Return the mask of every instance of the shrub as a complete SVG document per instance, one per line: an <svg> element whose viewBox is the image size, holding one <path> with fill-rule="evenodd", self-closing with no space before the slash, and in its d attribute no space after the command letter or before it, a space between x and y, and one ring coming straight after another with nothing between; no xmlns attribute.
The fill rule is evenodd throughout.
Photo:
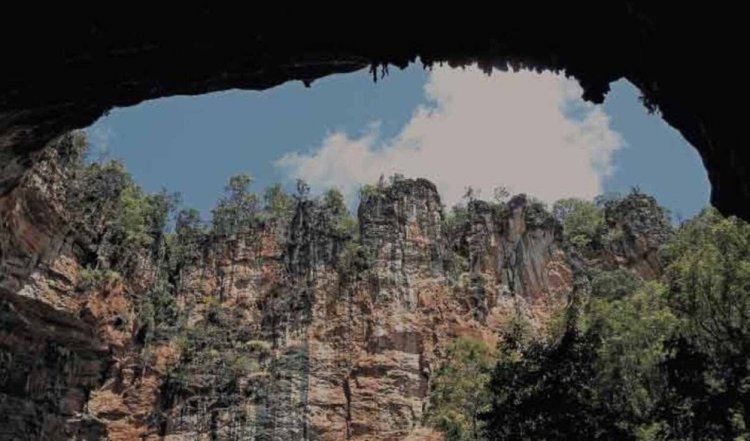
<svg viewBox="0 0 750 441"><path fill-rule="evenodd" d="M494 350L484 342L466 337L458 337L450 343L447 349L447 360L438 371L435 377L430 397L431 408L428 418L429 423L443 432L449 441L477 440L481 430L480 414L488 409L490 399L487 389L492 368L496 359Z"/></svg>
<svg viewBox="0 0 750 441"><path fill-rule="evenodd" d="M528 228L535 229L546 227L552 222L554 222L554 218L551 213L548 212L545 204L538 200L531 198L524 209L525 222Z"/></svg>
<svg viewBox="0 0 750 441"><path fill-rule="evenodd" d="M248 231L257 220L258 208L258 198L256 194L250 192L250 186L253 180L252 177L246 174L239 174L231 177L225 188L225 195L219 202L213 212L213 228L215 233L221 235L230 235Z"/></svg>
<svg viewBox="0 0 750 441"><path fill-rule="evenodd" d="M621 299L633 294L638 288L642 286L643 282L639 277L632 272L625 269L621 268L609 271L599 271L594 274L591 279L591 292L594 297L610 299L610 300Z"/></svg>
<svg viewBox="0 0 750 441"><path fill-rule="evenodd" d="M295 207L295 201L293 197L286 194L280 184L275 184L266 188L263 198L264 202L264 208L272 218L281 219L290 219L293 215Z"/></svg>
<svg viewBox="0 0 750 441"><path fill-rule="evenodd" d="M246 341L245 345L248 349L252 351L257 352L264 354L270 354L272 350L272 346L269 342L261 340L251 340L247 342Z"/></svg>
<svg viewBox="0 0 750 441"><path fill-rule="evenodd" d="M122 281L122 275L116 271L105 269L100 270L84 268L80 271L77 289L84 291L94 289L99 289L108 285Z"/></svg>
<svg viewBox="0 0 750 441"><path fill-rule="evenodd" d="M246 376L261 370L259 363L254 359L245 355L239 355L234 358L231 364L231 369L235 377Z"/></svg>
<svg viewBox="0 0 750 441"><path fill-rule="evenodd" d="M597 241L604 226L604 213L594 203L579 199L572 198L560 200L556 202L553 207L553 215L563 226L563 237L565 241L577 248L582 249L588 248L593 242Z"/></svg>

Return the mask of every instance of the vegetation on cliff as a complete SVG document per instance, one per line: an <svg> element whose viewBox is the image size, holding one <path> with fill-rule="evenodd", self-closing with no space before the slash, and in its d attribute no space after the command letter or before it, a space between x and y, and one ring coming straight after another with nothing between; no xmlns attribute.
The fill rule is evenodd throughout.
<svg viewBox="0 0 750 441"><path fill-rule="evenodd" d="M393 246L390 255L424 260L444 273L447 284L463 295L476 323L484 323L490 303L514 297L514 286L496 288L504 277L517 284L522 276L487 259L488 247L518 246L492 241L509 233L512 217L523 213L523 231L550 232L574 272L575 288L568 307L546 326L531 326L522 313L510 316L496 346L461 335L437 350L441 355L433 372L426 369L428 405L421 423L440 429L449 440L744 440L750 440L750 371L750 226L736 219L726 219L711 209L674 229L654 199L637 191L622 197L558 201L549 212L543 203L522 195L511 198L501 189L492 202L482 201L470 190L464 203L445 214L431 182L398 177L361 189L360 219L385 232L415 239L429 256L408 255ZM349 212L341 192L332 189L315 198L301 181L295 194L287 194L279 184L255 194L250 175L232 176L209 221L201 218L197 210L179 207L180 196L163 191L151 195L139 188L120 162L85 163L81 140L59 144L67 181L65 202L82 269L77 281L79 293L128 281L132 303L133 338L143 369L154 369L148 358L160 345L174 344L179 357L159 377L161 408L147 418L150 425L163 427L167 417L160 412L179 401L187 408L209 413L213 431L221 409L267 400L277 342L289 313L265 317L263 323L249 323L241 311L249 304L224 305L224 280L205 288L204 299L186 299L182 294L208 264L234 266L238 246L256 246L264 241L262 234L272 234L283 250L271 257L248 251L241 259L276 259L284 274L269 285L268 310L286 301L290 310L310 308L319 264L336 269L341 297L328 302L346 301L349 282L361 289L374 281L372 248L382 237L361 237L361 226ZM435 210L417 219L436 231L432 242L395 222L391 232L388 216L419 217L398 205L414 194ZM509 259L528 259L519 249L508 250ZM504 272L494 280L482 270ZM261 279L272 271L258 264ZM280 296L282 283L292 295ZM497 289L490 300L488 288Z"/></svg>
<svg viewBox="0 0 750 441"><path fill-rule="evenodd" d="M666 270L663 278L649 282L638 281L620 270L600 272L593 281L587 298L568 319L563 336L521 345L506 340L501 346L501 354L490 383L492 409L484 414L486 440L534 439L713 440L747 440L748 365L750 286L750 227L740 220L722 218L714 209L708 209L694 219L683 224L662 249ZM583 216L591 211L591 206L579 205Z"/></svg>
<svg viewBox="0 0 750 441"><path fill-rule="evenodd" d="M481 414L487 411L490 401L488 386L491 371L496 359L494 348L481 341L466 337L457 337L447 348L446 361L436 374L431 393L431 405L435 408L430 414L428 422L443 431L449 439L464 441L479 439L482 429Z"/></svg>

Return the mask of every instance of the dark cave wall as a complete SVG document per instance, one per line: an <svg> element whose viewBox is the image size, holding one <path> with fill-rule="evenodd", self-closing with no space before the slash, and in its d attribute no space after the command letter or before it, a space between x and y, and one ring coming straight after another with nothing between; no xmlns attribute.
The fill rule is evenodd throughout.
<svg viewBox="0 0 750 441"><path fill-rule="evenodd" d="M256 7L179 6L150 5L145 9L133 4L118 11L103 7L55 6L10 12L0 34L4 66L0 75L0 192L8 192L34 161L34 153L54 137L70 129L88 126L113 107L133 105L143 100L178 94L197 94L233 88L264 89L292 80L312 81L323 76L375 66L377 76L386 65L404 66L418 57L427 65L443 62L458 66L476 62L485 68L527 67L565 71L581 81L586 99L601 103L611 82L624 77L641 89L646 104L655 109L701 153L713 187L712 203L725 213L750 219L750 186L739 113L731 105L745 94L738 68L743 33L740 13L721 4L681 5L677 8L645 1L568 2L548 5L514 3L412 12L382 4L352 10L310 6L270 10Z"/></svg>

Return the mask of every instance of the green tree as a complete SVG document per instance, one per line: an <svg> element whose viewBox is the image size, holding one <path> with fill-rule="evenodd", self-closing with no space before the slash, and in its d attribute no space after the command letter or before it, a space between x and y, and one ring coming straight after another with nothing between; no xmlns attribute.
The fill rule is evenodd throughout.
<svg viewBox="0 0 750 441"><path fill-rule="evenodd" d="M576 198L558 200L553 207L553 214L558 221L562 223L564 240L573 245L582 249L586 248L594 242L601 233L601 230L604 225L604 215L602 210L597 207L594 203Z"/></svg>
<svg viewBox="0 0 750 441"><path fill-rule="evenodd" d="M328 231L339 237L353 237L356 232L356 221L351 215L345 203L343 195L338 189L332 188L327 191L323 196L321 203L322 212L324 217L324 222L327 226Z"/></svg>
<svg viewBox="0 0 750 441"><path fill-rule="evenodd" d="M197 209L191 208L187 208L179 211L176 217L175 226L175 231L178 235L185 236L191 236L201 232L205 231L205 226L201 218L200 213Z"/></svg>
<svg viewBox="0 0 750 441"><path fill-rule="evenodd" d="M295 204L294 198L286 194L280 184L274 184L268 187L267 187L264 193L264 208L272 217L280 219L290 219L294 212Z"/></svg>
<svg viewBox="0 0 750 441"><path fill-rule="evenodd" d="M77 228L83 228L95 234L100 226L106 225L116 212L118 208L117 204L124 190L134 186L132 179L122 163L118 161L112 161L102 164L96 163L88 165L80 164L73 173L73 177L68 184L66 204L72 214L71 218L75 223Z"/></svg>
<svg viewBox="0 0 750 441"><path fill-rule="evenodd" d="M489 396L487 388L491 371L496 359L494 350L484 342L466 337L458 337L447 347L447 360L437 373L433 385L431 396L432 409L429 414L429 423L444 432L449 441L479 440L482 428L479 417L481 413L487 410L489 403Z"/></svg>
<svg viewBox="0 0 750 441"><path fill-rule="evenodd" d="M252 177L247 174L238 174L231 177L225 188L225 195L219 202L213 212L213 220L214 232L221 235L229 235L248 231L254 223L257 215L259 202L257 195L250 191L250 187L253 181Z"/></svg>
<svg viewBox="0 0 750 441"><path fill-rule="evenodd" d="M481 416L485 422L484 435L487 440L603 440L621 439L620 430L612 423L612 416L599 406L596 398L595 339L592 335L582 333L573 326L569 326L559 342L549 345L543 341L534 341L520 350L514 345L501 345L500 358L492 374L490 383L491 409Z"/></svg>
<svg viewBox="0 0 750 441"><path fill-rule="evenodd" d="M662 423L655 418L655 407L668 388L667 379L660 367L667 357L666 344L673 334L677 320L667 305L666 286L657 282L648 282L622 298L610 295L593 297L583 318L588 328L585 333L595 342L595 380L596 399L601 407L607 409L606 413L612 415L616 425L633 439L637 439L638 433L647 433Z"/></svg>
<svg viewBox="0 0 750 441"><path fill-rule="evenodd" d="M86 165L79 162L68 184L66 204L70 212L73 227L82 234L97 238L96 261L95 268L112 269L126 273L135 261L137 256L156 256L162 254L164 234L168 224L169 217L179 202L179 195L163 191L153 194L145 194L135 182L119 161L110 161L105 163L97 163Z"/></svg>
<svg viewBox="0 0 750 441"><path fill-rule="evenodd" d="M588 303L576 304L561 316L559 338L531 340L520 317L509 324L491 382L492 410L485 415L487 422L486 437L498 440L612 440L655 440L662 427L661 421L655 417L657 404L667 388L666 379L659 366L667 357L665 346L676 325L676 319L668 307L665 287L657 282L633 283L631 291L612 296L609 285L602 293L596 286Z"/></svg>
<svg viewBox="0 0 750 441"><path fill-rule="evenodd" d="M669 282L671 306L680 320L679 332L670 343L670 356L663 365L670 382L670 393L662 403L663 414L668 421L668 434L671 439L714 439L743 440L750 439L748 415L750 398L750 225L735 218L723 218L715 209L708 209L694 219L685 223L664 250L664 259L667 263L667 278Z"/></svg>
<svg viewBox="0 0 750 441"><path fill-rule="evenodd" d="M524 210L525 222L528 228L532 229L541 228L552 224L557 221L552 214L548 211L545 203L535 198L521 194L513 198L509 203L511 203L518 198L526 201Z"/></svg>
<svg viewBox="0 0 750 441"><path fill-rule="evenodd" d="M193 208L186 208L177 213L175 224L175 234L172 243L172 262L171 266L177 274L179 280L184 267L195 263L200 260L207 237L207 227L201 219L199 211Z"/></svg>
<svg viewBox="0 0 750 441"><path fill-rule="evenodd" d="M138 329L136 337L143 345L156 341L163 341L174 336L180 317L180 311L176 301L172 287L164 277L158 279L149 293L136 298L136 313Z"/></svg>
<svg viewBox="0 0 750 441"><path fill-rule="evenodd" d="M160 255L162 248L162 241L167 225L169 217L176 207L179 200L179 195L171 195L164 191L150 195L145 195L139 187L131 182L121 193L109 225L110 233L110 241L115 247L117 259L123 267L127 267L134 257L147 250L155 255Z"/></svg>
<svg viewBox="0 0 750 441"><path fill-rule="evenodd" d="M604 270L594 271L591 280L591 291L594 298L613 300L626 298L636 292L644 283L642 279L631 271L621 268L611 270Z"/></svg>

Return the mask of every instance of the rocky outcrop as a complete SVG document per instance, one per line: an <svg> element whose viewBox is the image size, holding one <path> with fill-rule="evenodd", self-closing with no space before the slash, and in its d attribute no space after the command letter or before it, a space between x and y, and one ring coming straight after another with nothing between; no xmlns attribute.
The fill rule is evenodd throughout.
<svg viewBox="0 0 750 441"><path fill-rule="evenodd" d="M63 202L64 185L67 177L60 167L57 149L49 149L44 152L45 159L39 162L33 173L25 176L20 186L13 192L0 197L0 277L0 286L12 291L19 292L33 278L31 274L45 272L41 278L54 280L63 285L70 285L69 275L65 269L66 263L57 257L69 253L70 249L67 239L70 235Z"/></svg>
<svg viewBox="0 0 750 441"><path fill-rule="evenodd" d="M112 360L108 346L103 342L94 328L71 312L54 308L46 303L0 289L0 410L0 440L97 439L107 433L104 422L84 412L92 393L102 382Z"/></svg>
<svg viewBox="0 0 750 441"><path fill-rule="evenodd" d="M57 183L65 177L54 154L1 202L14 209L3 212L2 248L3 287L0 311L0 390L1 439L164 439L173 441L200 439L308 440L437 440L441 435L425 426L431 383L446 354L446 346L457 337L466 336L497 344L499 334L510 317L522 313L541 333L554 313L566 306L575 289L574 272L562 241L561 226L540 204L522 195L504 203L470 202L461 216L446 215L434 185L428 181L398 178L364 194L358 212L359 234L340 228L319 202L299 197L293 217L264 217L244 230L225 235L206 233L197 243L198 252L180 268L167 295L153 287L158 268L144 256L124 277L112 276L95 284L83 283L91 261L91 235L72 230ZM659 227L647 228L639 201L607 214L613 227L627 232L612 250L611 264L659 269L648 253L659 241ZM154 316L156 306L167 312Z"/></svg>
<svg viewBox="0 0 750 441"><path fill-rule="evenodd" d="M234 391L223 389L215 373L190 371L191 378L200 378L201 388L176 394L165 431L174 439L188 439L210 430L227 440L234 436L254 436L258 439L428 439L437 435L423 427L431 376L437 370L446 345L457 336L468 335L495 343L498 331L508 316L519 308L541 323L555 307L563 307L572 287L560 249L555 244L557 225L553 220L530 227L525 227L525 199L518 200L504 226L495 226L496 219L485 220L495 230L496 247L505 246L509 251L496 255L497 270L477 268L473 273L496 281L476 300L477 283L467 276L458 284L448 272L450 253L441 202L434 185L424 180L398 180L363 199L359 209L362 253L367 256L365 269L333 258L340 239L322 233L312 207L302 203L287 229L268 223L246 234L220 240L182 290L197 329L212 329L201 322L211 302L234 316L219 328L243 333L231 339L256 348L238 351L253 360L256 371L243 373ZM221 351L223 342L212 340L211 349ZM221 401L222 411L209 411ZM508 288L509 277L517 291ZM265 344L262 357L256 349Z"/></svg>
<svg viewBox="0 0 750 441"><path fill-rule="evenodd" d="M463 228L463 233L458 236L457 254L464 257L468 265L468 272L463 275L470 277L474 301L472 307L476 314L483 314L490 308L509 296L514 296L521 301L533 306L528 311L533 314L549 314L554 309L560 307L559 300L568 298L573 286L573 275L562 247L561 226L544 208L540 203L529 200L524 194L513 198L506 204L492 204L482 201L471 201L468 205L468 223ZM538 316L534 323L543 323L545 319Z"/></svg>
<svg viewBox="0 0 750 441"><path fill-rule="evenodd" d="M363 246L372 259L372 266L371 270L374 275L374 301L380 301L397 309L412 311L417 307L418 301L415 282L432 279L443 275L445 248L445 238L442 228L443 218L440 199L433 183L423 179L412 180L397 180L386 189L366 195L360 203L358 214Z"/></svg>
<svg viewBox="0 0 750 441"><path fill-rule="evenodd" d="M661 274L662 268L659 251L671 236L672 229L666 214L653 197L639 193L633 193L619 201L607 204L605 208L605 220L607 224L607 247L610 267L625 266L633 270L645 279L655 279Z"/></svg>

